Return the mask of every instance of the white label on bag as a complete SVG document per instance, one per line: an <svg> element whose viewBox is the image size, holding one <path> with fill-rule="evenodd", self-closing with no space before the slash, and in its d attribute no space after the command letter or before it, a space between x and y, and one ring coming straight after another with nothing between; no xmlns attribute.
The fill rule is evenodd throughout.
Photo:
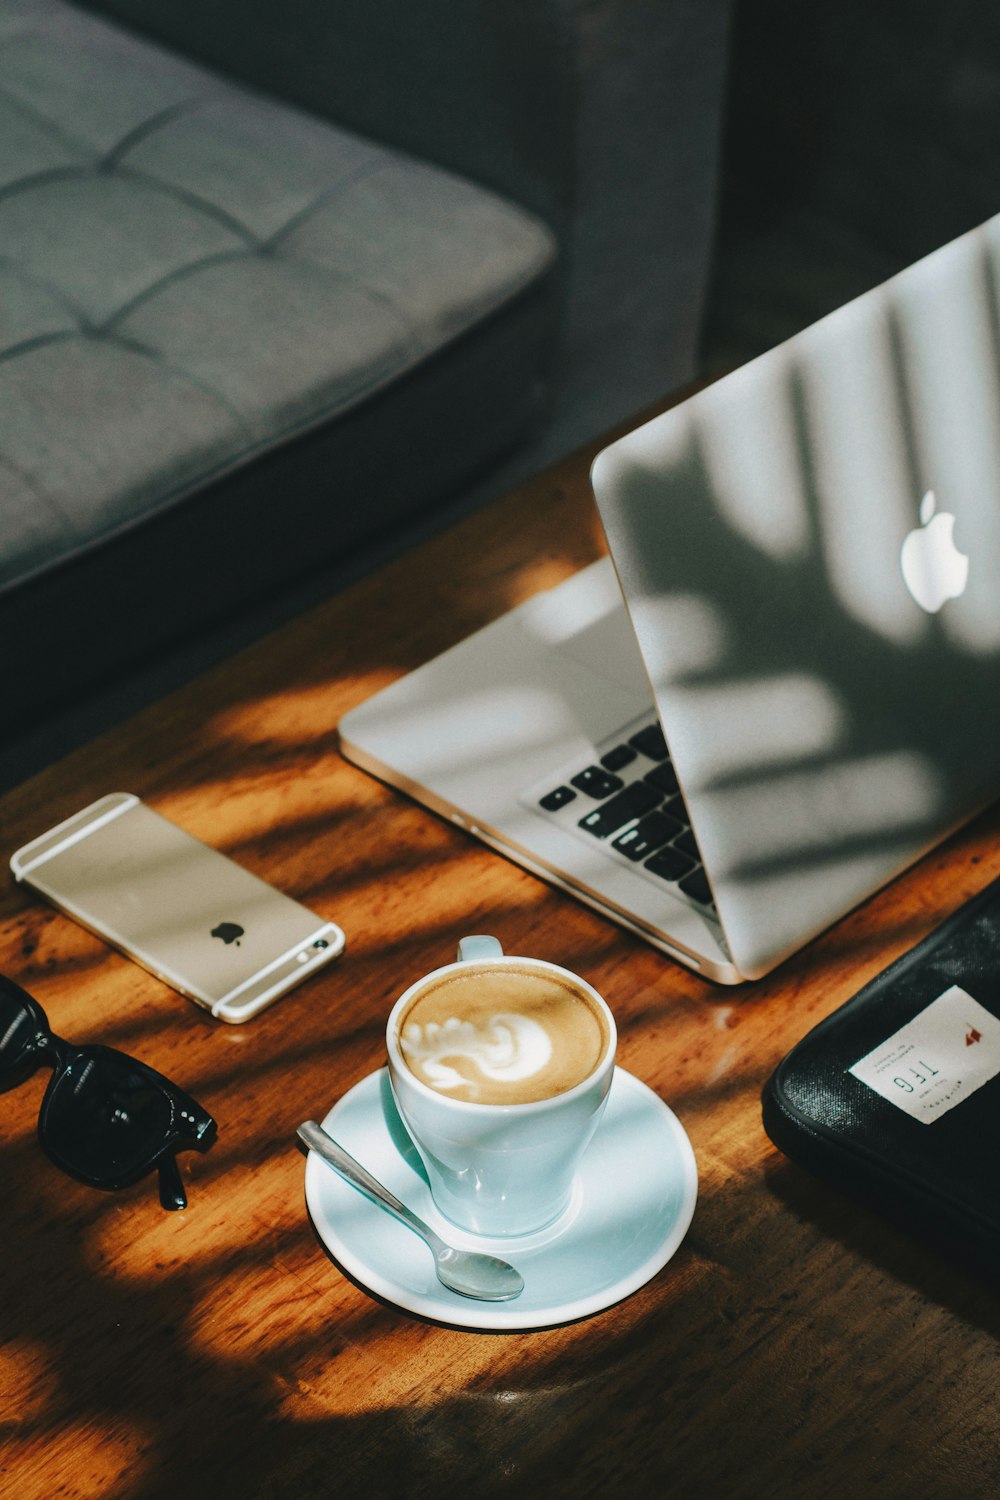
<svg viewBox="0 0 1000 1500"><path fill-rule="evenodd" d="M851 1074L914 1119L926 1123L934 1122L1000 1073L1000 1020L956 984L947 990L910 1021L849 1069Z"/></svg>

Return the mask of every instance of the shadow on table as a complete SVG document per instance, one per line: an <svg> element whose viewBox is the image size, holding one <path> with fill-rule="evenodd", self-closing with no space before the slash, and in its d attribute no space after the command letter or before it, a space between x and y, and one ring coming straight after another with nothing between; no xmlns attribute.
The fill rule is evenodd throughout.
<svg viewBox="0 0 1000 1500"><path fill-rule="evenodd" d="M768 1191L785 1212L806 1223L827 1241L842 1247L855 1259L871 1264L879 1273L911 1288L928 1302L948 1309L953 1315L1000 1341L1000 1285L997 1268L984 1263L971 1248L939 1233L915 1211L911 1213L862 1192L852 1193L820 1180L789 1160L781 1159L767 1165L765 1179Z"/></svg>

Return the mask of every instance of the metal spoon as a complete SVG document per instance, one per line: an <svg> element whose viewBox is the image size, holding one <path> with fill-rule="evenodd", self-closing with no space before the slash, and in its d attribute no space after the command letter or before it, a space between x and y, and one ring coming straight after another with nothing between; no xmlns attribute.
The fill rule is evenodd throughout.
<svg viewBox="0 0 1000 1500"><path fill-rule="evenodd" d="M401 1202L363 1167L315 1121L307 1120L297 1128L298 1137L353 1185L389 1211L424 1240L434 1254L437 1277L444 1286L463 1296L488 1301L506 1301L518 1297L524 1288L523 1278L514 1267L501 1259L480 1253L461 1250L447 1245L434 1230Z"/></svg>

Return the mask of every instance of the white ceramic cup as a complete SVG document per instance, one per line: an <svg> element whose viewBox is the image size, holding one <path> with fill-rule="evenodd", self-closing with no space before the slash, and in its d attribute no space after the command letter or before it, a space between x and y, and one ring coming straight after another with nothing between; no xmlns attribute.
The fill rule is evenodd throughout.
<svg viewBox="0 0 1000 1500"><path fill-rule="evenodd" d="M603 1113L613 1077L617 1038L615 1021L604 999L580 977L557 965L521 956L505 955L496 938L477 936L461 940L457 962L437 969L410 986L394 1005L387 1024L389 1074L397 1109L424 1163L433 1199L442 1213L460 1228L488 1236L524 1235L545 1227L559 1217L569 1206L576 1170ZM493 971L500 965L557 976L582 991L605 1020L609 1040L593 1073L569 1090L535 1103L484 1104L448 1097L430 1088L411 1072L400 1051L399 1028L404 1015L421 992L455 970L478 964Z"/></svg>

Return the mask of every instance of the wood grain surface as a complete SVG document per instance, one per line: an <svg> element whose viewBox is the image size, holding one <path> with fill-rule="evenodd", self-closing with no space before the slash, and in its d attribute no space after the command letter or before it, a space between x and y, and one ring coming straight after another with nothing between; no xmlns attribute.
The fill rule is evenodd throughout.
<svg viewBox="0 0 1000 1500"><path fill-rule="evenodd" d="M598 554L602 544L587 490L585 452L266 639L0 799L0 846L7 852L101 794L125 789L346 929L349 947L341 961L243 1028L223 1026L10 882L0 896L0 967L38 996L60 1035L128 1049L184 1086L218 1118L219 1138L209 1153L181 1156L190 1207L177 1215L159 1209L154 1178L119 1194L96 1193L59 1173L41 1153L34 1133L47 1070L1 1098L0 1494L6 1497L306 1497L499 1495L719 1497L723 1500L991 1497L1000 1489L1000 1418L996 1393L1000 1300L990 1283L786 1163L762 1134L759 1089L784 1052L812 1025L1000 872L996 814L981 818L763 982L735 991L713 987L341 760L335 739L338 717L388 681ZM670 1102L692 1137L701 1176L694 1226L674 1260L643 1289L612 1309L568 1327L499 1336L436 1326L375 1300L330 1261L307 1218L296 1129L383 1063L385 1015L413 978L449 959L465 931L494 931L507 946L578 970L608 998L620 1022L620 1062Z"/></svg>

